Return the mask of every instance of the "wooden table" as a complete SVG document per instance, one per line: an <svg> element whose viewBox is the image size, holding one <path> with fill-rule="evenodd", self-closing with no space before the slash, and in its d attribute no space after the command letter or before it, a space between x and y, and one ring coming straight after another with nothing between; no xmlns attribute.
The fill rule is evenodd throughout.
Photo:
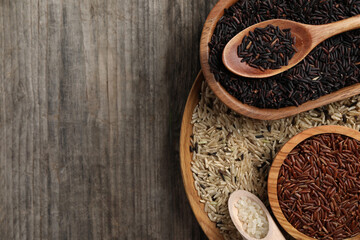
<svg viewBox="0 0 360 240"><path fill-rule="evenodd" d="M178 148L181 117L188 92L199 70L199 43L202 26L206 17L217 0L25 0L0 0L0 211L0 235L2 239L206 239L195 219L186 198L180 173Z"/></svg>

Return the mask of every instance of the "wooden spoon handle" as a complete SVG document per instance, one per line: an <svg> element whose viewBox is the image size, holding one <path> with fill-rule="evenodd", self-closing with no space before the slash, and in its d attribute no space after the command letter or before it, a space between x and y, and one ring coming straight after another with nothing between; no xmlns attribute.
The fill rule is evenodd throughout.
<svg viewBox="0 0 360 240"><path fill-rule="evenodd" d="M274 240L272 239L281 240L286 240L284 236L282 234L280 230L276 224L275 222L270 215L268 215L269 225L269 231L268 235L262 240Z"/></svg>
<svg viewBox="0 0 360 240"><path fill-rule="evenodd" d="M321 42L333 36L347 31L354 30L360 28L360 15L358 15L353 17L332 23L321 25L308 25L308 28L310 32L313 37L313 41L312 45L315 47L316 46Z"/></svg>

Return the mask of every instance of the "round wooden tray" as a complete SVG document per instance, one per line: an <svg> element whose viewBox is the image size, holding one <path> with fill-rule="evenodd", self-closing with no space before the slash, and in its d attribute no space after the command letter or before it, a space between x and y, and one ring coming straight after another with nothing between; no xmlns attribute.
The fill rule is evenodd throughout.
<svg viewBox="0 0 360 240"><path fill-rule="evenodd" d="M198 222L209 239L212 240L224 239L221 234L215 223L210 220L207 214L204 210L204 204L200 202L200 199L195 188L193 175L191 169L192 154L190 151L190 143L193 127L191 122L194 109L199 102L199 98L202 82L205 81L204 77L201 71L200 71L193 85L187 100L184 112L181 126L180 143L180 160L182 177L186 193L192 209ZM274 178L274 168L272 167L270 172L268 181L272 181ZM277 200L277 195L269 191L269 195L270 201L276 197ZM328 129L330 126L317 127L320 129L324 128ZM313 131L318 128L314 128L309 130L305 130L305 132ZM359 239L359 235L350 239ZM277 215L277 219L282 220L282 218ZM285 227L283 222L279 221L283 227ZM298 237L300 236L295 234L294 237ZM285 149L281 149L282 153ZM301 234L299 239L302 239ZM291 151L288 148L287 151ZM273 210L273 203L272 206L272 211Z"/></svg>
<svg viewBox="0 0 360 240"><path fill-rule="evenodd" d="M182 121L180 139L180 160L182 176L185 189L186 193L192 209L197 220L205 233L210 240L214 240L223 239L219 229L217 228L215 223L210 220L207 214L204 210L204 204L200 202L200 197L199 197L195 188L193 175L191 169L192 154L190 151L190 137L192 134L193 127L191 123L193 111L199 101L199 96L202 82L204 81L204 77L201 71L197 77L193 85L189 95L187 101L184 112Z"/></svg>

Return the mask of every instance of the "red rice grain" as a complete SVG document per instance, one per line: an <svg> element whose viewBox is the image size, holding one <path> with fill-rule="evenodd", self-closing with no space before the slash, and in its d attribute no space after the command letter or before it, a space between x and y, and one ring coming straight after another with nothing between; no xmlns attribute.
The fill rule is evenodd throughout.
<svg viewBox="0 0 360 240"><path fill-rule="evenodd" d="M309 236L319 239L341 239L353 237L360 233L360 224L359 220L360 212L360 160L359 158L360 142L349 137L338 134L321 134L308 139L304 141L294 148L284 161L279 173L278 184L278 197L281 209L289 222L297 229L301 232Z"/></svg>

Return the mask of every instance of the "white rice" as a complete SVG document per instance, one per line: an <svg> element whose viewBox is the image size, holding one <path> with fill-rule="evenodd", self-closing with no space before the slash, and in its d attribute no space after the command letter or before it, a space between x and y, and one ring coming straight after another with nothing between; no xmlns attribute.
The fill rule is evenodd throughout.
<svg viewBox="0 0 360 240"><path fill-rule="evenodd" d="M230 110L218 100L204 82L201 91L201 100L194 110L192 118L193 129L192 146L198 145L197 152L193 153L192 170L195 181L195 187L202 201L205 205L205 211L211 220L216 223L225 239L242 239L231 221L227 207L228 196L234 191L240 189L246 190L255 194L267 204L266 181L269 168L273 158L286 141L303 130L320 125L342 125L359 130L360 126L360 96L356 96L346 100L338 102L294 116L274 121L260 121L241 116Z"/></svg>
<svg viewBox="0 0 360 240"><path fill-rule="evenodd" d="M235 203L235 207L238 209L238 215L240 222L241 220L243 230L252 237L257 239L261 239L265 237L269 230L269 223L266 215L262 208L255 202L250 199L246 197L242 197Z"/></svg>

